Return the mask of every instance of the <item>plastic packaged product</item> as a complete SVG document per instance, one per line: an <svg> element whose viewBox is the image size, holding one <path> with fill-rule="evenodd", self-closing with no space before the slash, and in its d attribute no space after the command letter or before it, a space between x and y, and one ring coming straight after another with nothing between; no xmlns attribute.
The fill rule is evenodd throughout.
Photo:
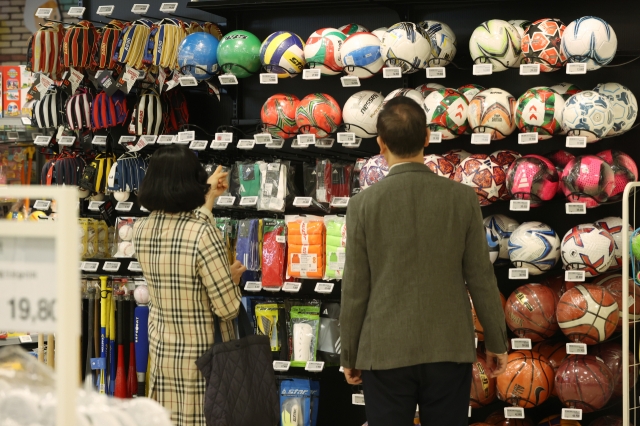
<svg viewBox="0 0 640 426"><path fill-rule="evenodd" d="M325 203L331 203L335 197L349 197L351 193L350 189L351 183L351 176L353 168L353 164L340 163L325 159L318 159L316 163L316 195L318 202Z"/></svg>
<svg viewBox="0 0 640 426"><path fill-rule="evenodd" d="M326 232L326 250L325 259L326 263L324 279L342 279L345 260L346 236L346 221L344 216L333 215L324 217Z"/></svg>
<svg viewBox="0 0 640 426"><path fill-rule="evenodd" d="M360 192L362 189L359 182L359 178L362 168L367 161L366 159L358 159L355 164L352 175L351 182L351 196L353 196Z"/></svg>
<svg viewBox="0 0 640 426"><path fill-rule="evenodd" d="M285 210L285 201L287 193L287 181L288 167L285 163L276 162L272 163L261 163L259 166L260 170L261 184L260 192L257 205L257 210L264 210L282 212Z"/></svg>
<svg viewBox="0 0 640 426"><path fill-rule="evenodd" d="M288 242L287 277L306 278L314 278L321 279L324 274L324 248L325 228L324 223L321 217L313 216L286 216L285 220L287 224Z"/></svg>
<svg viewBox="0 0 640 426"><path fill-rule="evenodd" d="M327 213L331 212L329 203L324 202L320 202L317 197L317 193L316 189L317 185L317 173L315 164L307 163L303 163L303 169L304 197L312 197L312 205L317 208L318 208Z"/></svg>
<svg viewBox="0 0 640 426"><path fill-rule="evenodd" d="M137 218L133 217L119 217L116 219L115 230L115 252L112 257L126 257L128 258L135 257L135 249L133 245L133 227Z"/></svg>
<svg viewBox="0 0 640 426"><path fill-rule="evenodd" d="M238 195L240 198L247 197L259 196L261 179L260 162L236 162L238 183Z"/></svg>
<svg viewBox="0 0 640 426"><path fill-rule="evenodd" d="M284 284L285 272L286 246L286 225L284 220L274 219L265 219L263 226L262 251L262 287L280 287Z"/></svg>
<svg viewBox="0 0 640 426"><path fill-rule="evenodd" d="M323 303L322 308L322 313L320 319L320 326L318 342L318 350L320 359L326 362L333 363L339 363L341 350L339 317L340 315L340 303Z"/></svg>
<svg viewBox="0 0 640 426"><path fill-rule="evenodd" d="M238 233L236 245L236 254L235 258L241 262L246 267L248 271L260 271L260 220L256 219L245 219L238 221Z"/></svg>
<svg viewBox="0 0 640 426"><path fill-rule="evenodd" d="M310 380L311 396L311 426L317 426L317 420L319 411L320 391L320 383L315 380Z"/></svg>
<svg viewBox="0 0 640 426"><path fill-rule="evenodd" d="M105 221L97 221L96 225L97 231L97 257L102 258L107 258L111 257L111 253L109 247L109 229Z"/></svg>
<svg viewBox="0 0 640 426"><path fill-rule="evenodd" d="M216 227L220 230L225 247L227 251L228 260L231 265L235 261L236 249L237 227L237 220L226 217L216 217Z"/></svg>
<svg viewBox="0 0 640 426"><path fill-rule="evenodd" d="M97 220L86 218L79 219L80 233L80 243L79 247L81 258L86 259L98 257L98 243L99 231L98 222Z"/></svg>
<svg viewBox="0 0 640 426"><path fill-rule="evenodd" d="M257 334L269 337L272 352L279 352L282 344L282 337L280 334L280 322L285 320L280 315L281 306L275 303L270 303L266 304L259 304L255 305L255 315Z"/></svg>
<svg viewBox="0 0 640 426"><path fill-rule="evenodd" d="M315 361L318 340L320 305L316 305L292 306L290 310L290 314L291 324L290 322L292 344L291 347L291 366L304 367L308 361Z"/></svg>
<svg viewBox="0 0 640 426"><path fill-rule="evenodd" d="M311 399L312 387L309 379L299 379L283 379L280 385L280 399L281 421L281 426L312 426L311 417Z"/></svg>

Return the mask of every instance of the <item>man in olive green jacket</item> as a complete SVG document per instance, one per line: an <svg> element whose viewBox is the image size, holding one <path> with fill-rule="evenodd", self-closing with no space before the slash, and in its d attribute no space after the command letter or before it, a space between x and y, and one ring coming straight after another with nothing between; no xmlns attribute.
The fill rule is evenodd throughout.
<svg viewBox="0 0 640 426"><path fill-rule="evenodd" d="M421 423L426 426L467 426L472 364L476 360L475 335L467 289L470 293L478 316L483 326L489 370L493 376L503 373L506 367L507 351L506 325L488 249L477 196L471 188L434 174L423 163L423 147L429 145L425 111L411 99L402 97L389 101L380 113L377 124L378 144L390 167L388 176L351 199L348 207L346 260L342 285L341 328L341 363L349 384L363 384L369 426L408 426L412 424L417 403L420 407Z"/></svg>

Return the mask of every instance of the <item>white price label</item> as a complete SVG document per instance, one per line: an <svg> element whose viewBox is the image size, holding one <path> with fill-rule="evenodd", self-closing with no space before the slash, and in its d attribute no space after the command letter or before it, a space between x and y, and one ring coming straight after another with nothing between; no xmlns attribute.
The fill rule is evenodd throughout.
<svg viewBox="0 0 640 426"><path fill-rule="evenodd" d="M105 262L102 269L105 271L112 272L118 272L121 266L121 262L116 262L108 261L106 262Z"/></svg>
<svg viewBox="0 0 640 426"><path fill-rule="evenodd" d="M278 84L278 75L274 73L260 73L259 78L260 84Z"/></svg>
<svg viewBox="0 0 640 426"><path fill-rule="evenodd" d="M244 149L246 150L253 149L255 145L255 140L253 139L240 139L237 144L237 148L240 149Z"/></svg>
<svg viewBox="0 0 640 426"><path fill-rule="evenodd" d="M290 361L273 361L273 367L274 371L278 371L285 372L289 370L290 368Z"/></svg>
<svg viewBox="0 0 640 426"><path fill-rule="evenodd" d="M297 140L298 144L303 145L314 145L316 142L316 138L314 134L299 134L301 135L297 135Z"/></svg>
<svg viewBox="0 0 640 426"><path fill-rule="evenodd" d="M534 132L530 133L522 133L518 134L518 144L534 144L538 143L538 134L537 132Z"/></svg>
<svg viewBox="0 0 640 426"><path fill-rule="evenodd" d="M271 134L267 133L260 133L262 134L258 134L254 135L254 140L256 144L269 144L273 143L273 139Z"/></svg>
<svg viewBox="0 0 640 426"><path fill-rule="evenodd" d="M92 141L93 146L94 145L106 145L107 141L107 136L95 135Z"/></svg>
<svg viewBox="0 0 640 426"><path fill-rule="evenodd" d="M585 203L567 203L566 202L565 207L566 214L586 214L587 211Z"/></svg>
<svg viewBox="0 0 640 426"><path fill-rule="evenodd" d="M172 13L176 11L178 6L178 3L162 3L160 8L160 12L167 13Z"/></svg>
<svg viewBox="0 0 640 426"><path fill-rule="evenodd" d="M537 64L521 64L520 67L520 72L519 70L520 75L539 75L540 73L540 64L535 63Z"/></svg>
<svg viewBox="0 0 640 426"><path fill-rule="evenodd" d="M341 132L337 133L337 142L341 144L345 143L350 144L355 143L356 138L355 133L351 132Z"/></svg>
<svg viewBox="0 0 640 426"><path fill-rule="evenodd" d="M446 78L446 68L442 67L429 67L431 68L426 68L426 77L430 79L439 78Z"/></svg>
<svg viewBox="0 0 640 426"><path fill-rule="evenodd" d="M295 197L293 203L294 206L299 207L310 207L312 203L312 197Z"/></svg>
<svg viewBox="0 0 640 426"><path fill-rule="evenodd" d="M281 149L284 145L284 139L280 138L274 138L272 142L265 145L266 148L273 149Z"/></svg>
<svg viewBox="0 0 640 426"><path fill-rule="evenodd" d="M219 196L217 200L216 204L220 206L233 206L235 202L235 196Z"/></svg>
<svg viewBox="0 0 640 426"><path fill-rule="evenodd" d="M364 395L362 394L353 394L352 397L352 404L355 405L365 405Z"/></svg>
<svg viewBox="0 0 640 426"><path fill-rule="evenodd" d="M521 338L515 338L511 340L512 349L531 350L532 348L532 344L531 339Z"/></svg>
<svg viewBox="0 0 640 426"><path fill-rule="evenodd" d="M177 142L180 143L187 143L195 139L195 131L182 131L184 132L179 132L178 135Z"/></svg>
<svg viewBox="0 0 640 426"><path fill-rule="evenodd" d="M333 138L321 138L316 140L315 146L319 148L331 148L336 140Z"/></svg>
<svg viewBox="0 0 640 426"><path fill-rule="evenodd" d="M473 407L469 406L468 411L468 417L471 417L472 415L472 408Z"/></svg>
<svg viewBox="0 0 640 426"><path fill-rule="evenodd" d="M228 147L228 143L226 142L221 142L214 140L211 143L210 148L216 150L224 150Z"/></svg>
<svg viewBox="0 0 640 426"><path fill-rule="evenodd" d="M236 76L232 74L223 74L218 76L219 81L221 85L238 85L238 80Z"/></svg>
<svg viewBox="0 0 640 426"><path fill-rule="evenodd" d="M582 420L582 410L580 409L563 408L561 412L561 419L564 420Z"/></svg>
<svg viewBox="0 0 640 426"><path fill-rule="evenodd" d="M105 202L103 201L90 201L88 206L88 210L93 211L99 211L100 206Z"/></svg>
<svg viewBox="0 0 640 426"><path fill-rule="evenodd" d="M18 336L18 338L21 344L28 343L32 343L33 341L32 336L30 335L20 335L22 336Z"/></svg>
<svg viewBox="0 0 640 426"><path fill-rule="evenodd" d="M207 140L195 140L190 143L189 148L193 150L204 150L207 148L208 142Z"/></svg>
<svg viewBox="0 0 640 426"><path fill-rule="evenodd" d="M430 132L429 143L441 143L442 141L442 133L440 132Z"/></svg>
<svg viewBox="0 0 640 426"><path fill-rule="evenodd" d="M142 137L141 135L139 141L141 141L146 145L148 145L155 144L157 140L157 135L143 135Z"/></svg>
<svg viewBox="0 0 640 426"><path fill-rule="evenodd" d="M587 144L587 138L583 136L568 136L566 139L566 147L569 148L586 148Z"/></svg>
<svg viewBox="0 0 640 426"><path fill-rule="evenodd" d="M18 132L7 132L7 139L10 140L17 140L19 139L19 135Z"/></svg>
<svg viewBox="0 0 640 426"><path fill-rule="evenodd" d="M160 144L170 144L174 143L175 139L175 135L160 135L157 140L157 143Z"/></svg>
<svg viewBox="0 0 640 426"><path fill-rule="evenodd" d="M146 208L144 206L140 206L140 210L143 212L150 213L150 211Z"/></svg>
<svg viewBox="0 0 640 426"><path fill-rule="evenodd" d="M285 282L282 288L282 291L292 293L296 293L300 291L302 283L298 282Z"/></svg>
<svg viewBox="0 0 640 426"><path fill-rule="evenodd" d="M215 133L214 137L216 142L232 143L233 139L233 133L227 132L223 132L221 133Z"/></svg>
<svg viewBox="0 0 640 426"><path fill-rule="evenodd" d="M570 282L584 282L586 276L585 271L572 270L569 270L565 271L565 281Z"/></svg>
<svg viewBox="0 0 640 426"><path fill-rule="evenodd" d="M524 408L518 407L505 407L504 410L504 414L505 418L510 419L512 418L517 419L524 419L525 417Z"/></svg>
<svg viewBox="0 0 640 426"><path fill-rule="evenodd" d="M567 343L566 346L566 353L572 355L587 355L587 345L583 343Z"/></svg>
<svg viewBox="0 0 640 426"><path fill-rule="evenodd" d="M318 293L328 294L332 292L334 287L334 283L321 282L317 282L314 291Z"/></svg>
<svg viewBox="0 0 640 426"><path fill-rule="evenodd" d="M358 137L356 137L354 143L345 143L341 145L345 148L355 148L359 147L362 141L362 138Z"/></svg>
<svg viewBox="0 0 640 426"><path fill-rule="evenodd" d="M53 9L51 8L38 8L35 14L36 17L41 18L49 18L52 13Z"/></svg>
<svg viewBox="0 0 640 426"><path fill-rule="evenodd" d="M481 133L473 133L471 136L471 144L484 145L490 144L491 140L491 134Z"/></svg>
<svg viewBox="0 0 640 426"><path fill-rule="evenodd" d="M141 266L139 262L130 262L129 267L128 265L128 270L132 272L142 272L142 270Z"/></svg>
<svg viewBox="0 0 640 426"><path fill-rule="evenodd" d="M305 69L303 70L303 74L302 76L303 80L317 80L321 79L321 73L320 69Z"/></svg>
<svg viewBox="0 0 640 426"><path fill-rule="evenodd" d="M402 71L400 67L388 67L383 69L383 78L387 79L392 78L402 78Z"/></svg>
<svg viewBox="0 0 640 426"><path fill-rule="evenodd" d="M349 202L350 197L334 197L331 201L330 206L333 207L337 207L346 208Z"/></svg>
<svg viewBox="0 0 640 426"><path fill-rule="evenodd" d="M81 17L83 16L86 9L85 7L70 7L67 13L69 17Z"/></svg>
<svg viewBox="0 0 640 426"><path fill-rule="evenodd" d="M184 76L179 78L179 82L180 86L187 87L194 87L198 85L198 82L196 78L192 76Z"/></svg>
<svg viewBox="0 0 640 426"><path fill-rule="evenodd" d="M312 372L320 372L323 370L324 366L324 362L320 361L307 361L305 368L305 370Z"/></svg>
<svg viewBox="0 0 640 426"><path fill-rule="evenodd" d="M513 211L530 211L530 200L510 200L510 210Z"/></svg>
<svg viewBox="0 0 640 426"><path fill-rule="evenodd" d="M482 75L491 75L493 72L493 65L491 64L476 64L474 65L473 66L473 75L479 76Z"/></svg>
<svg viewBox="0 0 640 426"><path fill-rule="evenodd" d="M360 80L357 76L344 76L342 77L341 78L341 83L343 87L361 87Z"/></svg>
<svg viewBox="0 0 640 426"><path fill-rule="evenodd" d="M258 292L262 290L262 283L258 281L247 281L244 287L244 290L247 291L254 292Z"/></svg>
<svg viewBox="0 0 640 426"><path fill-rule="evenodd" d="M98 270L99 266L99 262L82 262L81 266L81 270L87 272L95 272Z"/></svg>
<svg viewBox="0 0 640 426"><path fill-rule="evenodd" d="M130 212L133 207L134 203L132 202L118 202L116 205L115 210L117 211Z"/></svg>
<svg viewBox="0 0 640 426"><path fill-rule="evenodd" d="M136 136L121 136L119 139L118 143L120 144L131 143L136 141Z"/></svg>
<svg viewBox="0 0 640 426"><path fill-rule="evenodd" d="M242 197L239 204L242 206L254 206L257 204L258 198L257 196L245 196L247 197Z"/></svg>
<svg viewBox="0 0 640 426"><path fill-rule="evenodd" d="M569 75L573 75L586 74L587 72L587 64L585 63L567 63L566 66L566 74Z"/></svg>
<svg viewBox="0 0 640 426"><path fill-rule="evenodd" d="M510 268L509 271L509 279L528 279L529 277L529 270L525 268Z"/></svg>
<svg viewBox="0 0 640 426"><path fill-rule="evenodd" d="M286 236L284 235L277 235L276 238L276 242L278 243L282 243L282 244L286 243Z"/></svg>
<svg viewBox="0 0 640 426"><path fill-rule="evenodd" d="M115 6L113 5L106 5L104 6L99 6L96 12L97 15L105 16L109 16L113 13Z"/></svg>
<svg viewBox="0 0 640 426"><path fill-rule="evenodd" d="M20 118L23 125L24 124L26 126L30 126L32 123L30 118L28 117L22 117Z"/></svg>
<svg viewBox="0 0 640 426"><path fill-rule="evenodd" d="M61 146L69 146L73 145L76 139L76 136L63 136L58 139L58 144Z"/></svg>
<svg viewBox="0 0 640 426"><path fill-rule="evenodd" d="M47 200L35 200L33 208L41 211L45 211L49 209L51 205L51 201Z"/></svg>
<svg viewBox="0 0 640 426"><path fill-rule="evenodd" d="M34 144L40 146L48 146L52 138L51 136L37 136L34 140Z"/></svg>
<svg viewBox="0 0 640 426"><path fill-rule="evenodd" d="M150 6L149 4L134 4L131 10L132 13L137 14L145 14L147 13Z"/></svg>

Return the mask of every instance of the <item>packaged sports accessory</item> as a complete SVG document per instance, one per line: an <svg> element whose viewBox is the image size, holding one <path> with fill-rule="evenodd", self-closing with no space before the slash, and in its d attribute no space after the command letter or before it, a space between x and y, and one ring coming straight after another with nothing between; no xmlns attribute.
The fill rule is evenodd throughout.
<svg viewBox="0 0 640 426"><path fill-rule="evenodd" d="M258 210L264 210L280 212L284 212L285 208L285 200L287 193L287 184L288 164L281 162L276 162L272 163L260 163L259 167L260 171L260 190L257 207Z"/></svg>
<svg viewBox="0 0 640 426"><path fill-rule="evenodd" d="M247 269L249 271L260 271L260 220L256 219L245 219L238 222L238 236L236 246L236 260L240 261Z"/></svg>
<svg viewBox="0 0 640 426"><path fill-rule="evenodd" d="M245 162L236 162L237 169L237 177L239 185L238 188L238 196L241 197L260 196L260 185L261 179L260 162L251 162L247 161Z"/></svg>
<svg viewBox="0 0 640 426"><path fill-rule="evenodd" d="M159 66L164 68L177 69L178 67L177 57L178 47L182 41L187 35L185 24L180 20L175 18L164 18L159 22L152 25L143 59L143 63L148 66L149 65Z"/></svg>
<svg viewBox="0 0 640 426"><path fill-rule="evenodd" d="M116 217L115 232L115 251L112 256L117 258L128 257L135 257L135 249L133 243L133 230L134 224L137 218L133 217Z"/></svg>
<svg viewBox="0 0 640 426"><path fill-rule="evenodd" d="M125 25L121 32L113 59L120 63L126 64L134 68L139 70L143 68L143 58L153 23L147 19L138 19Z"/></svg>
<svg viewBox="0 0 640 426"><path fill-rule="evenodd" d="M227 256L230 265L235 261L236 249L237 228L238 224L236 219L232 219L227 217L216 217L216 227L220 230L227 252Z"/></svg>
<svg viewBox="0 0 640 426"><path fill-rule="evenodd" d="M104 69L115 70L119 68L118 63L114 58L114 55L117 51L118 44L124 25L121 21L114 19L98 30L98 38L97 45L94 56L94 61L98 69Z"/></svg>
<svg viewBox="0 0 640 426"><path fill-rule="evenodd" d="M326 362L336 363L340 362L341 345L340 340L340 326L339 322L340 312L340 303L323 303L321 312L320 323L320 327L318 341L318 349L319 357Z"/></svg>
<svg viewBox="0 0 640 426"><path fill-rule="evenodd" d="M56 89L50 89L40 100L35 102L33 109L33 118L38 128L43 129L52 128L56 128L63 123L62 115L63 107L63 94Z"/></svg>
<svg viewBox="0 0 640 426"><path fill-rule="evenodd" d="M51 22L45 22L38 30L28 41L27 62L27 70L35 73L40 72L50 74L52 79L57 80L61 78L63 68L60 56L60 52L63 45L64 34L64 28L62 24Z"/></svg>
<svg viewBox="0 0 640 426"><path fill-rule="evenodd" d="M89 165L85 167L79 183L80 188L96 193L104 193L107 189L107 181L111 168L116 160L115 156L111 153L99 153Z"/></svg>
<svg viewBox="0 0 640 426"><path fill-rule="evenodd" d="M267 304L257 304L255 307L256 327L258 335L264 335L269 337L272 352L279 352L281 348L283 335L282 337L279 332L280 328L280 321L284 321L284 318L280 318L280 310L281 306L275 303L269 303Z"/></svg>
<svg viewBox="0 0 640 426"><path fill-rule="evenodd" d="M144 135L159 135L163 130L163 107L160 96L154 91L149 90L142 93L139 98L134 107L129 128L129 133L139 136Z"/></svg>
<svg viewBox="0 0 640 426"><path fill-rule="evenodd" d="M69 129L74 130L81 130L87 128L91 128L91 105L93 98L92 94L85 88L80 88L76 90L75 94L68 99L65 106L65 110Z"/></svg>
<svg viewBox="0 0 640 426"><path fill-rule="evenodd" d="M311 417L312 391L312 387L309 379L283 379L280 385L280 400L281 422L281 426L312 426Z"/></svg>
<svg viewBox="0 0 640 426"><path fill-rule="evenodd" d="M125 123L128 115L127 101L125 95L120 91L116 91L112 96L108 96L104 91L97 94L93 100L91 112L91 121L93 130L106 129Z"/></svg>
<svg viewBox="0 0 640 426"><path fill-rule="evenodd" d="M64 67L68 68L72 67L80 70L85 69L92 68L94 64L94 59L95 51L98 47L99 35L92 23L83 19L77 23L70 26L65 33L63 43L63 50L62 54Z"/></svg>
<svg viewBox="0 0 640 426"><path fill-rule="evenodd" d="M189 111L187 102L183 92L180 87L177 87L172 90L163 92L161 96L162 101L165 108L163 114L164 133L175 133L181 130L183 126L189 123Z"/></svg>
<svg viewBox="0 0 640 426"><path fill-rule="evenodd" d="M284 220L276 219L265 219L263 226L262 251L262 287L280 287L284 284L286 252L286 225Z"/></svg>
<svg viewBox="0 0 640 426"><path fill-rule="evenodd" d="M291 348L291 366L304 367L308 361L315 361L318 339L320 306L317 303L304 305L296 305L292 306L289 312L290 322L290 333L292 341Z"/></svg>
<svg viewBox="0 0 640 426"><path fill-rule="evenodd" d="M304 278L314 278L321 279L324 274L324 250L325 228L324 223L321 217L313 216L286 216L285 220L287 224L288 242L287 277Z"/></svg>
<svg viewBox="0 0 640 426"><path fill-rule="evenodd" d="M326 263L324 279L341 279L343 274L345 259L346 237L346 221L344 216L333 215L324 217L326 232L326 250L325 257Z"/></svg>
<svg viewBox="0 0 640 426"><path fill-rule="evenodd" d="M328 214L331 211L329 203L321 202L317 199L317 194L316 190L317 186L317 172L315 163L303 163L303 169L304 197L312 197L312 205Z"/></svg>
<svg viewBox="0 0 640 426"><path fill-rule="evenodd" d="M351 176L353 169L353 165L331 161L326 159L318 159L316 163L316 197L318 202L323 203L331 203L335 197L350 197L350 191Z"/></svg>

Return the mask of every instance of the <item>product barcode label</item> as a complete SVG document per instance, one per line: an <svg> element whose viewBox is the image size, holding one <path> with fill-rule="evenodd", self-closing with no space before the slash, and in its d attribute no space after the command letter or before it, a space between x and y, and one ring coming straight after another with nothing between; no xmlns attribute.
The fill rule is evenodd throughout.
<svg viewBox="0 0 640 426"><path fill-rule="evenodd" d="M224 150L228 147L228 143L226 142L221 142L214 140L211 143L210 148L216 150Z"/></svg>
<svg viewBox="0 0 640 426"><path fill-rule="evenodd" d="M70 7L67 13L69 17L81 17L83 16L86 9L85 7Z"/></svg>
<svg viewBox="0 0 640 426"><path fill-rule="evenodd" d="M334 283L321 282L317 282L314 291L318 293L322 293L327 294L332 292L334 287Z"/></svg>
<svg viewBox="0 0 640 426"><path fill-rule="evenodd" d="M473 75L479 76L482 75L491 75L493 72L493 65L491 64L476 64L474 65L473 66Z"/></svg>
<svg viewBox="0 0 640 426"><path fill-rule="evenodd" d="M491 140L491 134L479 133L473 133L471 136L471 143L481 145L490 144Z"/></svg>
<svg viewBox="0 0 640 426"><path fill-rule="evenodd" d="M433 67L431 68L426 68L426 77L429 78L446 78L446 68L442 67Z"/></svg>
<svg viewBox="0 0 640 426"><path fill-rule="evenodd" d="M90 201L88 206L88 210L93 211L99 211L100 206L105 202L103 201Z"/></svg>
<svg viewBox="0 0 640 426"><path fill-rule="evenodd" d="M282 243L282 244L286 243L286 236L284 235L277 235L276 238L276 242L278 243Z"/></svg>
<svg viewBox="0 0 640 426"><path fill-rule="evenodd" d="M472 408L473 407L469 406L468 411L468 417L471 417L472 415Z"/></svg>
<svg viewBox="0 0 640 426"><path fill-rule="evenodd" d="M93 137L92 144L95 145L106 145L107 141L107 136L106 136L97 135Z"/></svg>
<svg viewBox="0 0 640 426"><path fill-rule="evenodd" d="M160 12L167 13L172 13L176 11L178 6L178 3L162 3L160 8Z"/></svg>
<svg viewBox="0 0 640 426"><path fill-rule="evenodd" d="M566 350L567 354L583 355L587 355L587 345L583 343L567 343L566 346Z"/></svg>
<svg viewBox="0 0 640 426"><path fill-rule="evenodd" d="M269 144L273 142L273 139L271 134L267 133L260 133L262 134L258 134L254 135L254 140L256 144Z"/></svg>
<svg viewBox="0 0 640 426"><path fill-rule="evenodd" d="M299 207L309 207L312 203L312 197L295 197L293 203L294 206Z"/></svg>
<svg viewBox="0 0 640 426"><path fill-rule="evenodd" d="M217 200L216 204L220 206L233 206L235 202L235 196L219 196Z"/></svg>
<svg viewBox="0 0 640 426"><path fill-rule="evenodd" d="M305 368L305 370L312 372L320 372L323 370L324 366L324 362L320 361L307 361Z"/></svg>
<svg viewBox="0 0 640 426"><path fill-rule="evenodd" d="M170 144L174 142L175 140L175 135L160 135L157 140L157 143L160 144Z"/></svg>
<svg viewBox="0 0 640 426"><path fill-rule="evenodd" d="M28 343L32 343L33 341L32 336L30 335L22 335L18 337L21 344Z"/></svg>
<svg viewBox="0 0 640 426"><path fill-rule="evenodd" d="M137 14L146 14L150 6L149 4L134 4L131 10L132 13Z"/></svg>
<svg viewBox="0 0 640 426"><path fill-rule="evenodd" d="M261 73L259 77L260 83L261 84L278 84L278 75L273 73Z"/></svg>
<svg viewBox="0 0 640 426"><path fill-rule="evenodd" d="M337 133L337 142L341 144L345 143L350 144L355 143L356 138L355 133L351 132L341 132Z"/></svg>
<svg viewBox="0 0 640 426"><path fill-rule="evenodd" d="M402 76L402 71L400 67L389 67L383 69L383 78L387 79L390 78L401 78Z"/></svg>
<svg viewBox="0 0 640 426"><path fill-rule="evenodd" d="M222 133L215 133L214 137L216 142L220 142L231 143L233 140L233 134L229 132L224 132Z"/></svg>
<svg viewBox="0 0 640 426"><path fill-rule="evenodd" d="M505 418L510 419L510 418L519 419L523 419L525 418L524 409L520 407L505 407L504 410L504 414Z"/></svg>
<svg viewBox="0 0 640 426"><path fill-rule="evenodd" d="M518 134L518 143L521 144L533 144L538 143L538 134L537 132L535 133L522 133Z"/></svg>
<svg viewBox="0 0 640 426"><path fill-rule="evenodd" d="M130 212L133 207L134 203L132 202L118 202L116 205L115 210L117 211Z"/></svg>
<svg viewBox="0 0 640 426"><path fill-rule="evenodd" d="M568 136L566 139L566 147L569 148L586 148L587 144L587 138L583 136Z"/></svg>
<svg viewBox="0 0 640 426"><path fill-rule="evenodd" d="M585 275L586 277L585 271L572 270L569 270L565 271L565 281L570 282L584 282L585 280Z"/></svg>
<svg viewBox="0 0 640 426"><path fill-rule="evenodd" d="M566 66L566 73L567 75L571 75L586 74L587 72L587 64L585 63L567 63Z"/></svg>
<svg viewBox="0 0 640 426"><path fill-rule="evenodd" d="M512 349L531 350L532 348L532 344L531 339L521 338L515 338L511 340L512 345Z"/></svg>
<svg viewBox="0 0 640 426"><path fill-rule="evenodd" d="M240 149L247 149L245 150L252 149L255 145L255 140L253 139L240 139L237 144L237 148Z"/></svg>
<svg viewBox="0 0 640 426"><path fill-rule="evenodd" d="M116 262L106 261L103 266L103 270L110 272L118 272L120 268L121 264L120 262Z"/></svg>
<svg viewBox="0 0 640 426"><path fill-rule="evenodd" d="M131 143L136 141L136 136L120 136L118 143L121 144Z"/></svg>
<svg viewBox="0 0 640 426"><path fill-rule="evenodd" d="M566 203L565 206L566 214L586 214L587 209L586 208L586 204L584 203Z"/></svg>
<svg viewBox="0 0 640 426"><path fill-rule="evenodd" d="M346 208L349 202L350 197L334 197L331 201L330 205L332 206L330 207L341 207Z"/></svg>
<svg viewBox="0 0 640 426"><path fill-rule="evenodd" d="M290 361L273 361L273 369L276 371L288 371L290 368Z"/></svg>
<svg viewBox="0 0 640 426"><path fill-rule="evenodd" d="M49 18L53 10L52 8L38 8L35 14L36 17L41 18Z"/></svg>
<svg viewBox="0 0 640 426"><path fill-rule="evenodd" d="M509 271L509 279L528 279L529 277L529 273L528 269L524 268L510 268Z"/></svg>
<svg viewBox="0 0 640 426"><path fill-rule="evenodd" d="M180 143L187 143L195 139L195 131L182 131L184 132L179 132L178 135L177 142Z"/></svg>
<svg viewBox="0 0 640 426"><path fill-rule="evenodd" d="M141 266L139 262L130 262L129 267L128 265L128 270L132 272L142 272L142 270Z"/></svg>
<svg viewBox="0 0 640 426"><path fill-rule="evenodd" d="M193 87L198 85L198 82L196 78L192 76L184 76L179 78L179 82L181 86L186 87Z"/></svg>
<svg viewBox="0 0 640 426"><path fill-rule="evenodd" d="M76 139L76 136L63 136L58 139L58 144L61 146L69 146L73 145Z"/></svg>
<svg viewBox="0 0 640 426"><path fill-rule="evenodd" d="M141 142L141 141L146 145L148 145L155 144L157 140L157 135L142 135L144 136L140 136L139 142Z"/></svg>
<svg viewBox="0 0 640 426"><path fill-rule="evenodd" d="M360 87L360 79L356 76L344 76L342 77L341 78L341 83L343 87Z"/></svg>
<svg viewBox="0 0 640 426"><path fill-rule="evenodd" d="M47 200L36 200L34 203L34 204L33 208L37 210L45 211L49 209L51 205L51 201Z"/></svg>
<svg viewBox="0 0 640 426"><path fill-rule="evenodd" d="M312 145L316 143L316 138L314 134L299 134L301 135L297 135L297 140L298 144L303 145Z"/></svg>
<svg viewBox="0 0 640 426"><path fill-rule="evenodd" d="M345 143L341 145L345 148L355 148L359 147L362 141L362 138L358 137L356 137L355 140L355 142L351 143Z"/></svg>
<svg viewBox="0 0 640 426"><path fill-rule="evenodd" d="M530 211L530 200L510 200L510 210L513 211Z"/></svg>
<svg viewBox="0 0 640 426"><path fill-rule="evenodd" d="M441 143L442 141L442 133L440 132L430 132L429 143Z"/></svg>
<svg viewBox="0 0 640 426"><path fill-rule="evenodd" d="M521 64L520 67L520 75L539 75L540 73L540 64Z"/></svg>
<svg viewBox="0 0 640 426"><path fill-rule="evenodd" d="M282 291L292 293L296 293L300 291L302 283L298 282L285 282L283 286L282 287Z"/></svg>
<svg viewBox="0 0 640 426"><path fill-rule="evenodd" d="M40 146L48 146L52 138L51 136L37 136L34 140L34 144ZM105 138L105 144L106 142L106 136Z"/></svg>
<svg viewBox="0 0 640 426"><path fill-rule="evenodd" d="M316 140L315 145L316 147L321 148L331 148L336 140L333 138L321 138Z"/></svg>
<svg viewBox="0 0 640 426"><path fill-rule="evenodd" d="M257 204L258 198L257 196L246 196L241 198L240 203L241 206L254 206Z"/></svg>
<svg viewBox="0 0 640 426"><path fill-rule="evenodd" d="M87 272L95 272L98 270L99 264L98 262L82 262L81 266L81 270Z"/></svg>
<svg viewBox="0 0 640 426"><path fill-rule="evenodd" d="M23 125L24 124L26 126L30 126L32 123L30 118L28 117L21 117L20 119Z"/></svg>
<svg viewBox="0 0 640 426"><path fill-rule="evenodd" d="M193 150L204 150L207 148L208 142L207 140L195 140L190 143L189 148Z"/></svg>
<svg viewBox="0 0 640 426"><path fill-rule="evenodd" d="M232 74L223 74L218 76L219 81L221 85L238 85L238 81L236 76Z"/></svg>
<svg viewBox="0 0 640 426"><path fill-rule="evenodd" d="M364 395L362 394L353 394L352 397L352 404L355 405L365 405Z"/></svg>
<svg viewBox="0 0 640 426"><path fill-rule="evenodd" d="M113 5L106 5L104 6L99 6L96 12L97 15L105 16L109 16L113 13L115 6Z"/></svg>
<svg viewBox="0 0 640 426"><path fill-rule="evenodd" d="M284 145L284 139L280 138L274 138L272 142L265 145L266 148L273 149L281 149Z"/></svg>
<svg viewBox="0 0 640 426"><path fill-rule="evenodd" d="M580 409L563 408L561 412L561 419L564 420L582 420L582 410Z"/></svg>
<svg viewBox="0 0 640 426"><path fill-rule="evenodd" d="M261 290L262 290L262 283L258 281L247 281L244 287L245 292L246 291L257 292Z"/></svg>
<svg viewBox="0 0 640 426"><path fill-rule="evenodd" d="M302 76L303 80L319 80L321 77L321 73L320 69L305 69L303 70L303 74Z"/></svg>

